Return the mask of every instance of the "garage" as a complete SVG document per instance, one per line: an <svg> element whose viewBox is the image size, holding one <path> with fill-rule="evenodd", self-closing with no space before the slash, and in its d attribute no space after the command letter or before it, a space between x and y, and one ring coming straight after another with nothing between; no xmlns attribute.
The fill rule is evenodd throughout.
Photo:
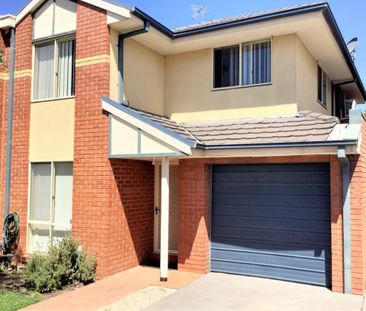
<svg viewBox="0 0 366 311"><path fill-rule="evenodd" d="M212 201L211 234L211 271L230 273L292 281L330 287L331 283L330 177L329 172L329 164L317 163L309 164L276 164L254 165L218 165L212 167Z"/></svg>

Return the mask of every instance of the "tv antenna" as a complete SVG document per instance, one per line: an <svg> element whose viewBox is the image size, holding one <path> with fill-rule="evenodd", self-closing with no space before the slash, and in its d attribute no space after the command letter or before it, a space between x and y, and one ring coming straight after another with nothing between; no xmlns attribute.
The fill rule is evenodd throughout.
<svg viewBox="0 0 366 311"><path fill-rule="evenodd" d="M347 44L347 47L350 54L354 62L355 60L355 55L358 44L358 39L359 38L355 37L354 38L350 40Z"/></svg>
<svg viewBox="0 0 366 311"><path fill-rule="evenodd" d="M212 9L213 8L208 7L208 6L203 4L199 5L192 4L191 6L192 12L192 19L195 20L199 19L203 19L205 15L208 11Z"/></svg>

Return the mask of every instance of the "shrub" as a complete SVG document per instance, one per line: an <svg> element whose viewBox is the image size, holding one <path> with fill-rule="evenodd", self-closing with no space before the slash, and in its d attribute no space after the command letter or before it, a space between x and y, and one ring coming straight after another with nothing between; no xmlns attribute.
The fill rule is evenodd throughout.
<svg viewBox="0 0 366 311"><path fill-rule="evenodd" d="M50 292L72 283L82 283L86 284L95 281L95 258L87 255L83 249L82 251L76 240L70 236L66 236L57 246L51 246L49 249L47 254L34 254L30 259L25 270L25 274L26 284L28 288L41 292Z"/></svg>

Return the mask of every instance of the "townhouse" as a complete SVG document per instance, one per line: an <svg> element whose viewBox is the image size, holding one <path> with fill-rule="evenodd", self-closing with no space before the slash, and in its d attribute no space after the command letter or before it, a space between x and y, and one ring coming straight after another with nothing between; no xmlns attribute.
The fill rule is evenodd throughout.
<svg viewBox="0 0 366 311"><path fill-rule="evenodd" d="M365 89L329 6L325 3L305 5L218 20L171 30L137 8L131 8L100 0L31 0L18 16L0 16L0 91L1 95L0 160L0 202L5 214L16 210L21 220L21 246L24 253L42 252L71 232L89 252L97 256L99 278L156 259L160 261L161 280L167 280L169 263L179 269L204 273L213 271L265 277L326 286L335 291L362 294L366 285L365 218L364 198L365 174L364 117L358 104L366 101Z"/></svg>

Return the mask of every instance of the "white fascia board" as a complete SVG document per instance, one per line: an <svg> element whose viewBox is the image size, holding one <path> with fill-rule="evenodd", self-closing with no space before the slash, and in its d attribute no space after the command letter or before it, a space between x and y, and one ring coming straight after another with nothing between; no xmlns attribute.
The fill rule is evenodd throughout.
<svg viewBox="0 0 366 311"><path fill-rule="evenodd" d="M24 17L31 12L32 12L42 4L45 0L34 0L30 2L29 2L21 11L16 17L16 25L22 20L23 20Z"/></svg>
<svg viewBox="0 0 366 311"><path fill-rule="evenodd" d="M11 15L7 15L3 16L0 16L0 29L4 29L13 28L15 27L16 17Z"/></svg>
<svg viewBox="0 0 366 311"><path fill-rule="evenodd" d="M103 0L81 0L84 2L112 13L122 17L123 18L129 19L131 16L131 10L125 7L116 5ZM33 0L27 4L23 9L16 17L16 23L14 24L18 24L26 15L35 10L47 0Z"/></svg>
<svg viewBox="0 0 366 311"><path fill-rule="evenodd" d="M131 17L131 10L125 7L113 4L109 2L101 0L81 0L84 2L100 8L112 13L116 14L125 18L128 19Z"/></svg>
<svg viewBox="0 0 366 311"><path fill-rule="evenodd" d="M139 118L137 118L130 114L118 108L110 103L108 103L106 99L102 99L102 108L106 111L112 114L135 127L140 129L145 132L155 137L159 140L180 151L187 155L191 155L192 153L191 146L188 144L168 134L156 127L149 124L149 123L145 122Z"/></svg>

